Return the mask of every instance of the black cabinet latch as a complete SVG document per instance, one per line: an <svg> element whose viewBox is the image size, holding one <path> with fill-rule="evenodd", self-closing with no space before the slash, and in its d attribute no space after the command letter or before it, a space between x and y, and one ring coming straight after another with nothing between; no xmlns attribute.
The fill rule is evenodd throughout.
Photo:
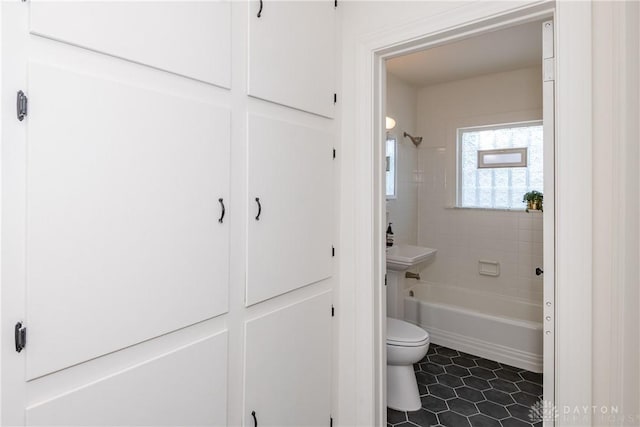
<svg viewBox="0 0 640 427"><path fill-rule="evenodd" d="M15 342L15 348L17 352L21 352L26 345L26 327L23 327L22 322L18 322L15 326L14 334Z"/></svg>
<svg viewBox="0 0 640 427"><path fill-rule="evenodd" d="M19 121L23 121L27 114L28 108L28 101L27 97L22 90L17 92L16 108L17 112L17 117Z"/></svg>

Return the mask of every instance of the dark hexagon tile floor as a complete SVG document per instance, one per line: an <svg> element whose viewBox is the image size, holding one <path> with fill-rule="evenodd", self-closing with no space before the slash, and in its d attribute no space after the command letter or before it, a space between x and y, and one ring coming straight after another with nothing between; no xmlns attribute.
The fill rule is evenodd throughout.
<svg viewBox="0 0 640 427"><path fill-rule="evenodd" d="M427 356L414 366L421 396L422 407L419 411L405 412L387 409L388 427L505 427L517 426L540 427L542 423L532 423L528 416L531 406L542 399L542 375L464 353L431 343Z"/></svg>

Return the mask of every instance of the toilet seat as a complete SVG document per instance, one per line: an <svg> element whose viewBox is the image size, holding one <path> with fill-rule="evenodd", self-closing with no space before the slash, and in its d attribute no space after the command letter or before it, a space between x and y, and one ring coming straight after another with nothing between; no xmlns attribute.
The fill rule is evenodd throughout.
<svg viewBox="0 0 640 427"><path fill-rule="evenodd" d="M425 345L429 342L429 334L423 329L417 326L402 320L391 318L387 318L387 345L407 347L417 347Z"/></svg>

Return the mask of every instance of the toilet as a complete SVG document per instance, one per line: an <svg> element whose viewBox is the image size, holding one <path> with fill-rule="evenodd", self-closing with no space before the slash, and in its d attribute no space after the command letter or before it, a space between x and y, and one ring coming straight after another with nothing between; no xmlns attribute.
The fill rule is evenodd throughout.
<svg viewBox="0 0 640 427"><path fill-rule="evenodd" d="M416 377L414 372L413 365L422 359L428 351L430 340L428 332L417 326L402 320L387 317L387 339L386 343L387 353L387 406L392 409L403 411L415 411L421 408L421 404Z"/></svg>

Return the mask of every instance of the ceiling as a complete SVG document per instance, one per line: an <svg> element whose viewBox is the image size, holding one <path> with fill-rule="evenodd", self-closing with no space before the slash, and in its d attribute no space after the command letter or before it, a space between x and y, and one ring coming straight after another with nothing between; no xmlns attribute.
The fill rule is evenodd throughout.
<svg viewBox="0 0 640 427"><path fill-rule="evenodd" d="M464 79L480 75L513 70L540 65L542 61L542 22L532 22L501 30L492 32L407 55L387 60L387 71L410 84L417 86L426 86Z"/></svg>

